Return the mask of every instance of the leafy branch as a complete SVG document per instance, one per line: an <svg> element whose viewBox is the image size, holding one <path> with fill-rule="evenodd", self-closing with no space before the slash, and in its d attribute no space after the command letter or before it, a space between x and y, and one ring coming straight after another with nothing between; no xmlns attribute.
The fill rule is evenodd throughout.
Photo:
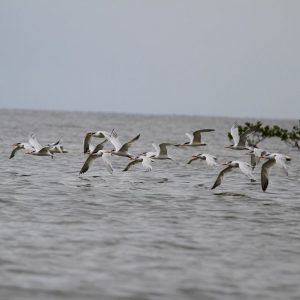
<svg viewBox="0 0 300 300"><path fill-rule="evenodd" d="M293 126L292 130L290 131L286 129L282 128L277 125L270 126L268 125L263 126L262 122L259 121L255 123L246 122L243 126L241 125L238 126L239 134L241 134L250 129L255 128L255 132L254 132L249 136L248 141L251 145L256 145L260 142L267 138L277 137L282 141L284 141L287 145L298 148L300 151L300 119L297 125ZM228 137L231 141L232 139L231 133L228 133Z"/></svg>

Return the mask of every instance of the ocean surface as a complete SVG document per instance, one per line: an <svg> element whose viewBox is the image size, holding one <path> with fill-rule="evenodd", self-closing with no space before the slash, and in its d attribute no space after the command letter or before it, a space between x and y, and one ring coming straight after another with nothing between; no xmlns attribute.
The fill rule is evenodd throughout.
<svg viewBox="0 0 300 300"><path fill-rule="evenodd" d="M0 110L0 272L0 299L101 299L132 300L161 299L175 300L190 299L212 300L269 299L300 299L300 151L291 148L277 139L264 140L259 146L273 152L279 152L292 156L288 177L276 166L272 168L270 183L266 193L262 192L260 185L260 167L254 171L257 181L252 183L238 171L225 176L221 186L212 191L211 187L222 167L210 168L203 162L197 161L190 165L186 163L193 154L206 152L217 156L220 163L234 159L249 161L249 157L243 152L223 148L229 144L227 133L234 122L257 121L250 119L237 119L195 116L162 116L68 112L50 112L11 110ZM101 130L111 131L114 127L122 141L127 141L139 133L141 137L130 149L133 154L153 150L151 144L164 142L181 143L186 141L185 133L202 128L215 128L215 132L203 134L203 140L208 146L184 149L168 147L172 161L154 161L152 172L146 172L138 165L126 172L121 172L128 162L127 158L113 157L114 175L109 174L99 158L85 175L78 176L86 157L83 153L83 139L86 132ZM40 143L45 144L59 140L69 153L55 154L55 158L30 156L20 150L13 159L9 159L12 143L27 142L29 131L34 131ZM261 120L266 124L276 124L290 129L298 122L291 120ZM101 140L95 138L92 143L97 144Z"/></svg>

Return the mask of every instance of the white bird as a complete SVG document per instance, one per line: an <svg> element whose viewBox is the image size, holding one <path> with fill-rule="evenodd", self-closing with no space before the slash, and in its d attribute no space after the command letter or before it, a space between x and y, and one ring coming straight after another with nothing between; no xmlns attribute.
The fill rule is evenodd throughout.
<svg viewBox="0 0 300 300"><path fill-rule="evenodd" d="M273 153L271 154L267 154L261 157L267 159L267 161L262 165L261 172L261 182L262 190L265 192L268 186L269 182L269 174L270 168L276 164L278 166L285 172L286 176L288 176L288 171L285 162L290 161L291 161L291 157L278 153Z"/></svg>
<svg viewBox="0 0 300 300"><path fill-rule="evenodd" d="M91 141L92 137L103 138L105 138L105 135L109 135L109 132L103 131L99 131L95 132L88 132L85 137L84 142L84 153L92 153L95 148L91 145Z"/></svg>
<svg viewBox="0 0 300 300"><path fill-rule="evenodd" d="M53 153L49 152L52 146L45 145L47 146L40 146L42 145L38 142L36 137L34 133L31 133L29 137L29 144L35 149L26 153L27 154L38 156L51 156L52 159L54 157Z"/></svg>
<svg viewBox="0 0 300 300"><path fill-rule="evenodd" d="M190 141L183 144L175 144L174 146L182 147L187 146L205 146L206 144L201 142L201 133L204 132L208 132L215 131L215 129L201 129L193 132L193 134L187 133L186 134Z"/></svg>
<svg viewBox="0 0 300 300"><path fill-rule="evenodd" d="M80 174L87 172L94 160L100 157L101 157L108 172L112 174L113 172L113 168L111 163L109 159L111 156L111 150L103 150L103 144L106 142L102 142L102 143L97 145L92 153L90 153L88 157L82 167L80 171Z"/></svg>
<svg viewBox="0 0 300 300"><path fill-rule="evenodd" d="M45 145L50 147L50 152L53 153L67 153L69 152L63 149L65 148L61 145L59 145L60 141L58 139L58 141L54 143L49 144Z"/></svg>
<svg viewBox="0 0 300 300"><path fill-rule="evenodd" d="M204 154L199 153L201 154L193 155L192 157L188 162L187 164L192 164L190 163L198 159L206 161L207 165L210 166L216 166L218 165L217 160L218 159L214 156L209 154L203 153Z"/></svg>
<svg viewBox="0 0 300 300"><path fill-rule="evenodd" d="M10 155L9 159L13 158L16 155L17 151L18 151L23 149L29 151L34 151L34 148L28 143L15 143L17 144L13 144L12 147L15 147L12 151Z"/></svg>
<svg viewBox="0 0 300 300"><path fill-rule="evenodd" d="M157 145L153 143L152 146L154 147L155 151L156 152L147 152L146 155L147 156L153 159L165 160L166 159L171 160L173 159L169 157L167 151L167 146L172 145L174 144L166 143L161 143L158 145Z"/></svg>
<svg viewBox="0 0 300 300"><path fill-rule="evenodd" d="M134 165L141 163L143 168L147 171L151 171L152 169L151 161L152 162L154 161L149 157L145 155L141 154L143 155L140 155L135 158L130 162L128 164L123 170L123 171L127 171Z"/></svg>
<svg viewBox="0 0 300 300"><path fill-rule="evenodd" d="M125 157L133 158L133 157L128 151L132 144L134 142L138 140L140 136L140 134L139 134L131 140L129 142L122 144L121 143L115 131L113 130L111 134L104 134L105 138L113 145L115 149L111 151L112 155L115 155Z"/></svg>
<svg viewBox="0 0 300 300"><path fill-rule="evenodd" d="M252 167L252 170L259 164L261 157L265 155L270 154L269 152L263 149L262 149L255 147L249 147L249 153L246 153L250 155L250 163Z"/></svg>
<svg viewBox="0 0 300 300"><path fill-rule="evenodd" d="M52 146L50 149L50 152L53 153L68 153L68 151L66 151L62 145L54 145L56 146Z"/></svg>
<svg viewBox="0 0 300 300"><path fill-rule="evenodd" d="M214 184L211 189L213 189L219 186L220 185L224 175L229 172L236 168L239 168L241 172L251 179L251 181L255 181L255 179L252 173L251 165L245 162L241 161L230 161L226 163L225 163L226 167L220 172Z"/></svg>
<svg viewBox="0 0 300 300"><path fill-rule="evenodd" d="M247 140L247 137L252 133L256 131L258 127L250 128L240 135L239 134L238 124L235 122L231 129L231 135L233 139L234 144L232 145L226 146L225 148L235 149L236 150L248 150L248 148L246 144Z"/></svg>

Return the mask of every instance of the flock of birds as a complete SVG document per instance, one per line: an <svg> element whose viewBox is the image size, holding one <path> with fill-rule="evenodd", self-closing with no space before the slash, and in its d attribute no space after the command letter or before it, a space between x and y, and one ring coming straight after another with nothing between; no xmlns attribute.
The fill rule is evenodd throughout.
<svg viewBox="0 0 300 300"><path fill-rule="evenodd" d="M84 153L88 155L79 173L82 174L88 171L91 165L95 159L101 158L108 172L113 173L113 168L110 159L112 155L129 158L129 162L122 171L127 171L135 165L140 164L147 171L151 171L152 167L151 163L155 160L173 160L168 155L167 146L173 146L181 148L205 146L206 144L202 142L202 133L212 132L215 129L201 129L193 132L193 134L186 133L189 141L182 144L162 143L158 145L152 144L155 151L148 152L144 152L136 156L129 153L129 149L136 140L140 139L140 134L136 136L127 143L121 143L115 129L110 132L104 131L90 132L85 135L84 142ZM248 150L247 154L251 155L251 164L244 161L236 160L223 163L225 166L218 175L211 189L214 189L220 185L225 174L229 173L235 169L239 169L244 174L252 181L256 181L253 172L254 168L259 164L261 159L267 160L261 165L261 188L265 192L269 183L269 173L272 166L277 165L288 175L286 162L292 160L289 156L279 153L272 153L249 144L249 136L255 132L255 128L249 129L240 136L237 123L231 127L231 133L234 144L225 147L236 150ZM14 148L11 153L10 159L14 157L19 150L25 150L26 154L38 156L49 156L54 157L54 153L67 153L63 146L61 146L59 141L43 146L39 143L34 133L30 133L28 143L18 143L13 145ZM219 165L215 156L205 153L200 153L193 156L186 164L190 164L194 161L199 160L203 160L211 167ZM101 138L104 140L94 147L91 142L93 138ZM113 149L103 149L108 141L113 147Z"/></svg>

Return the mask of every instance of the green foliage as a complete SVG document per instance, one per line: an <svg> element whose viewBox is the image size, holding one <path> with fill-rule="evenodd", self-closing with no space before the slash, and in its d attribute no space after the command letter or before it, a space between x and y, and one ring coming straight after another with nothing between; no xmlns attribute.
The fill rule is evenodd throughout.
<svg viewBox="0 0 300 300"><path fill-rule="evenodd" d="M239 131L239 135L250 129L256 128L254 132L250 135L248 140L251 145L256 145L263 140L267 138L277 137L278 138L286 143L291 146L296 147L300 150L300 119L297 125L293 126L292 131L282 128L277 125L270 126L268 125L263 126L262 122L259 121L255 123L246 122L243 126L239 125L238 127ZM230 133L228 133L228 138L232 141L232 137Z"/></svg>

